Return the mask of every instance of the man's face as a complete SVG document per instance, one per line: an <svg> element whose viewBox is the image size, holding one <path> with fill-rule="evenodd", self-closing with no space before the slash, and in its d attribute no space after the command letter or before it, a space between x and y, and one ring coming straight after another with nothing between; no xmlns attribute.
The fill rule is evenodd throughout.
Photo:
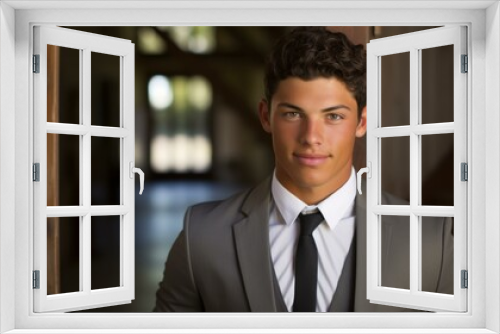
<svg viewBox="0 0 500 334"><path fill-rule="evenodd" d="M362 137L366 131L366 108L362 111L361 119L358 119L357 102L344 83L334 78L318 78L307 81L298 78L292 77L280 82L274 95L269 109L266 101L261 101L259 108L260 119L264 129L272 135L277 177L281 184L299 198L308 204L314 204L322 200L341 187L349 178L352 164L353 152L356 137Z"/></svg>

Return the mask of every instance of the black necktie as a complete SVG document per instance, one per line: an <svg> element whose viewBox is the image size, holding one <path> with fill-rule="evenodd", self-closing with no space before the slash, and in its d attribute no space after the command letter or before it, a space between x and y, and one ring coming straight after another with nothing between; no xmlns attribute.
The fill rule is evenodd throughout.
<svg viewBox="0 0 500 334"><path fill-rule="evenodd" d="M297 248L295 262L295 294L293 308L293 312L315 312L316 308L317 292L318 262L318 253L315 242L312 236L313 232L316 228L324 219L320 212L299 216L300 226L300 233Z"/></svg>

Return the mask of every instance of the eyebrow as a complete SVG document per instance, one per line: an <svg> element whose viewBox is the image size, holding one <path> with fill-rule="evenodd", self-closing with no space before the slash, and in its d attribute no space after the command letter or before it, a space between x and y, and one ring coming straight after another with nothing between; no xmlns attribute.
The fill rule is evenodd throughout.
<svg viewBox="0 0 500 334"><path fill-rule="evenodd" d="M340 104L341 105L337 105L325 108L320 111L325 112L329 112L334 111L340 109L346 109L350 111L352 110L348 107L348 106ZM289 103L285 102L282 102L277 105L277 108L282 107L284 107L292 109L299 111L303 111L303 109L299 107Z"/></svg>

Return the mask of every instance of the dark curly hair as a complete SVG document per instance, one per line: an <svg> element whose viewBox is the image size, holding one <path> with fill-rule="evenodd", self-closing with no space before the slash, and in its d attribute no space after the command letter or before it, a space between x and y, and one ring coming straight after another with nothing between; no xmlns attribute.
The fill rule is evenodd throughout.
<svg viewBox="0 0 500 334"><path fill-rule="evenodd" d="M289 77L297 77L304 80L310 80L321 77L328 78L335 78L343 82L351 92L357 103L359 116L366 103L366 54L363 45L354 45L343 33L330 31L323 27L297 27L277 41L266 63L264 82L265 97L269 106L280 81L284 80Z"/></svg>

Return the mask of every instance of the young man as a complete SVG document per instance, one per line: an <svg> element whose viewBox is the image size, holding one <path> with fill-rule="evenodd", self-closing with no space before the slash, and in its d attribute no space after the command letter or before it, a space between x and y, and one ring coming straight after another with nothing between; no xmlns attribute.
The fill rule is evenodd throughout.
<svg viewBox="0 0 500 334"><path fill-rule="evenodd" d="M277 43L267 64L265 76L265 98L259 103L259 116L264 130L271 134L275 158L275 171L269 179L254 188L222 201L200 204L188 209L183 230L177 239L167 259L163 280L157 293L156 311L262 312L397 311L405 310L370 303L366 298L366 198L356 195L355 171L352 164L355 139L366 134L366 68L365 53L362 45L353 45L342 33L333 33L321 27L302 27L294 30ZM424 272L424 290L452 293L452 224L442 219L435 219L432 231L426 231L423 259L433 262ZM382 253L388 255L383 260L382 285L409 289L409 226L399 217L386 217ZM389 204L402 204L399 200L385 195L384 201Z"/></svg>

